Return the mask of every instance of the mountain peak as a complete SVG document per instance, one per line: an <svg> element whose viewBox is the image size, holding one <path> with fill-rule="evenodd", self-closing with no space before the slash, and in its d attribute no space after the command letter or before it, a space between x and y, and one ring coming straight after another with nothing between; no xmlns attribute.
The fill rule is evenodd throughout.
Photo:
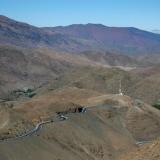
<svg viewBox="0 0 160 160"><path fill-rule="evenodd" d="M76 53L82 52L88 50L107 51L117 53L126 54L130 54L159 53L160 45L160 35L145 31L132 27L109 27L102 24L96 24L92 23L84 24L73 24L68 26L48 27L41 28L35 27L31 25L17 21L11 19L2 15L0 17L0 28L1 26L0 35L0 44L8 44L20 46L25 47L38 47L42 45L46 47L50 47L59 51L65 51L69 52Z"/></svg>
<svg viewBox="0 0 160 160"><path fill-rule="evenodd" d="M11 19L6 16L2 15L0 15L0 21L4 21L2 22L7 21L15 21Z"/></svg>
<svg viewBox="0 0 160 160"><path fill-rule="evenodd" d="M0 19L9 19L7 16L1 15L0 14Z"/></svg>
<svg viewBox="0 0 160 160"><path fill-rule="evenodd" d="M90 26L103 27L108 27L104 25L103 24L95 23L94 23L87 23L86 26Z"/></svg>

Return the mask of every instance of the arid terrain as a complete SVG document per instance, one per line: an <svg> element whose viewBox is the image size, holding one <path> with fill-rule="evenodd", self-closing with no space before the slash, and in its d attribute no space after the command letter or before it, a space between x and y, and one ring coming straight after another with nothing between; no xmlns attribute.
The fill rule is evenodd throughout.
<svg viewBox="0 0 160 160"><path fill-rule="evenodd" d="M108 27L98 24L74 25L63 27L37 27L10 19L4 16L0 16L0 124L0 160L73 160L160 160L160 147L159 143L160 133L160 110L154 107L160 99L160 35L141 30L134 28L124 28Z"/></svg>
<svg viewBox="0 0 160 160"><path fill-rule="evenodd" d="M149 144L147 144L142 147L140 147L140 148L133 151L124 156L121 157L122 160L130 160L132 156L132 159L135 160L139 160L143 159L148 160L155 160L160 159L160 151L159 153L160 147L160 142L158 138L157 140L156 140L153 142Z"/></svg>

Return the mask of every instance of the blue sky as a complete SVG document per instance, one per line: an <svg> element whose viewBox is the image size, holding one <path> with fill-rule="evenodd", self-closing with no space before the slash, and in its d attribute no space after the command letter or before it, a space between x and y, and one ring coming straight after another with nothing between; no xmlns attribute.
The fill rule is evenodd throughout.
<svg viewBox="0 0 160 160"><path fill-rule="evenodd" d="M160 0L0 0L0 14L5 15L11 18L38 26L51 26L64 25L86 23L100 23L109 26L131 26L143 29L148 30L160 29Z"/></svg>

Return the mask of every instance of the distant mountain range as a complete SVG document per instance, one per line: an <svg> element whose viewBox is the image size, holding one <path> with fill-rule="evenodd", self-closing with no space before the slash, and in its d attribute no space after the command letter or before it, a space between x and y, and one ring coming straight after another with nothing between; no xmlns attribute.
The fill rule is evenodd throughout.
<svg viewBox="0 0 160 160"><path fill-rule="evenodd" d="M160 34L160 30L152 30L153 33Z"/></svg>
<svg viewBox="0 0 160 160"><path fill-rule="evenodd" d="M99 24L85 24L87 25L77 24L64 27L61 26L57 27L45 27L41 28L37 27L24 23L15 21L4 16L0 16L0 45L5 44L14 45L26 48L32 48L45 47L53 49L56 51L76 53L83 52L89 50L93 50L105 52L107 51L109 52L123 54L131 55L135 54L139 55L144 54L160 54L160 35L130 27L122 27L124 28L116 27L109 27Z"/></svg>

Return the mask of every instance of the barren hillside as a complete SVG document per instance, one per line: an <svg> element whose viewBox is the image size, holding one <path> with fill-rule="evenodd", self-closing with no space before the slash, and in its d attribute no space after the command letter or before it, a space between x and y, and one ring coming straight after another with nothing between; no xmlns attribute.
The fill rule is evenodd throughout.
<svg viewBox="0 0 160 160"><path fill-rule="evenodd" d="M1 137L3 137L5 132L4 131L9 129L8 137L14 137L22 132L26 126L26 131L31 128L32 125L50 118L56 117L58 112L62 112L68 118L67 120L54 122L44 125L39 131L32 135L21 139L0 142L0 155L4 160L8 160L12 157L13 160L26 159L44 159L44 157L48 159L98 159L96 160L105 159L116 160L120 155L128 151L137 147L136 142L149 141L154 139L159 136L160 132L159 127L160 127L160 123L159 119L160 115L159 111L143 103L140 103L127 96L111 95L106 95L90 90L74 88L66 88L56 91L51 91L43 95L35 97L29 101L18 104L14 103L13 108L6 108L10 114L8 125L4 126L4 123L0 123L3 128L1 130ZM75 110L79 107L87 107L86 113L80 113ZM10 150L11 145L14 149ZM16 117L16 121L15 121L14 114Z"/></svg>

